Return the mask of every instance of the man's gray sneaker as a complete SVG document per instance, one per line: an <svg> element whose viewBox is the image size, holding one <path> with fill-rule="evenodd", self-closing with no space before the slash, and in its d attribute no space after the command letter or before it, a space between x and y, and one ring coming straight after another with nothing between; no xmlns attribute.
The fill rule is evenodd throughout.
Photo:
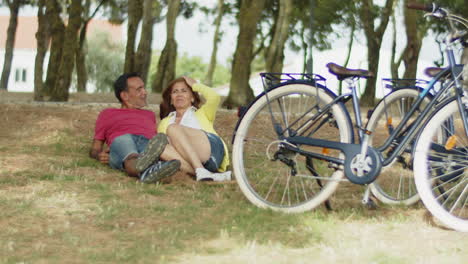
<svg viewBox="0 0 468 264"><path fill-rule="evenodd" d="M143 152L141 153L136 162L136 168L138 172L142 172L145 170L156 161L160 158L159 157L168 143L168 140L166 135L161 133L158 133L149 141L147 146Z"/></svg>
<svg viewBox="0 0 468 264"><path fill-rule="evenodd" d="M172 175L178 171L180 167L181 164L179 160L173 160L169 161L159 161L154 164L150 166L144 171L141 173L140 177L140 181L144 183L155 183L163 179Z"/></svg>

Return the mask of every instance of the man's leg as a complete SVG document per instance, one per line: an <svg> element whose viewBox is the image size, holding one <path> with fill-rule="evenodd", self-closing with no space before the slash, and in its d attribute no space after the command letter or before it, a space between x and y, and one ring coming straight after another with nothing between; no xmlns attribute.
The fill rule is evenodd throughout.
<svg viewBox="0 0 468 264"><path fill-rule="evenodd" d="M139 177L140 171L136 169L136 163L139 156L139 154L132 154L124 160L124 169L127 174L132 177Z"/></svg>
<svg viewBox="0 0 468 264"><path fill-rule="evenodd" d="M172 175L177 172L180 168L181 164L179 160L162 161L160 160L155 163L149 167L140 174L140 181L146 183L155 183L163 179Z"/></svg>
<svg viewBox="0 0 468 264"><path fill-rule="evenodd" d="M147 169L151 165L158 161L161 154L168 143L167 136L164 134L156 134L152 139L148 141L143 141L144 145L137 146L140 149L142 149L140 155L135 163L135 167L138 172L141 172Z"/></svg>
<svg viewBox="0 0 468 264"><path fill-rule="evenodd" d="M163 162L152 160L152 164L142 171L137 169L137 163L141 157L146 157L145 155L154 156L150 159L159 159L159 154L154 152L154 148L152 151L144 151L149 145L148 140L142 136L127 134L114 139L112 144L110 154L110 163L112 168L123 170L130 176L140 178L141 181L148 183L153 183L165 177L171 176L173 174L180 168L180 161L171 161ZM160 136L154 140L160 139ZM144 152L141 154L137 153Z"/></svg>
<svg viewBox="0 0 468 264"><path fill-rule="evenodd" d="M139 177L141 182L148 183L154 183L158 182L162 179L171 176L179 170L181 165L180 161L176 160L162 161L160 160L160 156L163 151L168 143L166 134L156 134L149 142L142 136L138 136L137 144L140 155L136 160L135 164L135 168L139 173ZM142 137L144 139L141 142Z"/></svg>
<svg viewBox="0 0 468 264"><path fill-rule="evenodd" d="M139 156L138 152L138 148L133 135L129 134L125 134L114 139L114 140L110 148L110 159L109 163L112 168L125 171L129 176L134 177L138 177L139 172L136 170L135 166L136 160Z"/></svg>

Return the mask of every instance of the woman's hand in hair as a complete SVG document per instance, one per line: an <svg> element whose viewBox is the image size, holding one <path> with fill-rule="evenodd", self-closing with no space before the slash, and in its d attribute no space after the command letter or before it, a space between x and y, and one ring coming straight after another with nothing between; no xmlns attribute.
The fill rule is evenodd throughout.
<svg viewBox="0 0 468 264"><path fill-rule="evenodd" d="M191 87L194 86L192 85L198 82L196 80L192 78L187 76L183 76L183 77L188 85Z"/></svg>

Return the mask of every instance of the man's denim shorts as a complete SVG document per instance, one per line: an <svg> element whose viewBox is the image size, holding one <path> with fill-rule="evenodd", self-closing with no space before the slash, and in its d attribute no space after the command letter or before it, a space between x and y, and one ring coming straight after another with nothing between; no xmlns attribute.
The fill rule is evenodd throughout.
<svg viewBox="0 0 468 264"><path fill-rule="evenodd" d="M203 165L206 169L212 172L217 172L224 158L225 153L224 150L224 145L220 137L212 133L209 133L205 132L207 136L210 143L211 149L211 153L210 157Z"/></svg>
<svg viewBox="0 0 468 264"><path fill-rule="evenodd" d="M110 151L110 159L109 164L113 169L123 170L123 163L126 158L131 154L138 154L144 151L149 141L150 140L141 135L125 134L114 139L113 143L111 144Z"/></svg>

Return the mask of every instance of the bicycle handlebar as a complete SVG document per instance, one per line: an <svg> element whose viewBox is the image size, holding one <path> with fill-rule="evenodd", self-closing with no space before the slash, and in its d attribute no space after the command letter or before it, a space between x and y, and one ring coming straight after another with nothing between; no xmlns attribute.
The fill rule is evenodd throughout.
<svg viewBox="0 0 468 264"><path fill-rule="evenodd" d="M425 4L413 2L407 4L406 7L410 9L420 10L432 13L436 11L437 8L435 4Z"/></svg>
<svg viewBox="0 0 468 264"><path fill-rule="evenodd" d="M450 43L458 39L462 39L462 42L466 42L466 38L468 34L466 30L468 27L468 20L461 16L452 14L447 10L439 6L434 3L430 4L426 4L414 2L406 4L406 7L410 9L421 10L427 12L426 16L430 16L444 19L448 20L451 31L451 35ZM463 25L465 28L465 30L460 31L456 29L454 22Z"/></svg>

